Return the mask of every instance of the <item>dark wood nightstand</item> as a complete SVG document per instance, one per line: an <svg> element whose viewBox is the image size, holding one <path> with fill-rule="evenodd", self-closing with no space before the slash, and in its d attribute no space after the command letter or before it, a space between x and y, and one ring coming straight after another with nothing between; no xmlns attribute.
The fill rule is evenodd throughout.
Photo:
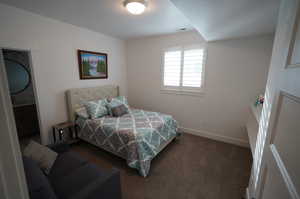
<svg viewBox="0 0 300 199"><path fill-rule="evenodd" d="M57 142L56 135L58 132L59 142L62 142L63 140L64 135L67 133L69 133L69 137L73 139L66 142L70 144L78 141L77 126L75 123L71 122L62 122L64 123L60 123L53 126L53 140L55 144Z"/></svg>

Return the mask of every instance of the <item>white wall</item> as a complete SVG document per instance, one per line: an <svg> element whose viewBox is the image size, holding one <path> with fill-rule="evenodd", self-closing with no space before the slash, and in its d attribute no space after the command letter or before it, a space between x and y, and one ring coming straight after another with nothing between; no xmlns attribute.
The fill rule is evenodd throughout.
<svg viewBox="0 0 300 199"><path fill-rule="evenodd" d="M35 80L39 105L43 143L47 143L51 137L50 131L53 124L59 123L67 120L66 104L65 99L65 91L70 88L97 86L107 84L115 84L120 86L120 91L122 95L127 95L125 45L123 41L107 36L85 29L61 22L37 15L26 11L0 4L0 48L3 47L31 50ZM79 76L76 49L104 52L108 53L108 80L79 80Z"/></svg>
<svg viewBox="0 0 300 199"><path fill-rule="evenodd" d="M130 105L137 107L171 114L178 120L181 127L189 128L185 131L225 141L242 145L247 145L247 135L244 127L246 122L248 107L253 101L257 95L263 92L266 83L272 47L273 35L265 36L212 42L206 44L208 52L208 57L206 65L205 88L205 95L200 97L169 94L160 93L162 54L163 49L174 46L205 42L196 32L188 32L169 35L143 38L127 41L128 91Z"/></svg>

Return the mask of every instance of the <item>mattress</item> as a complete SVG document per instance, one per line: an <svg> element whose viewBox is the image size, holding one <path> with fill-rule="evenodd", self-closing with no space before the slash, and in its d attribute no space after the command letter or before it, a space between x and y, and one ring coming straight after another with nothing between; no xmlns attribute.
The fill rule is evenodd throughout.
<svg viewBox="0 0 300 199"><path fill-rule="evenodd" d="M157 112L152 112L139 109L129 109L129 113L119 117L113 117L107 116L95 119L76 118L76 124L80 127L79 138L110 152L126 160L129 167L137 169L142 176L146 177L148 174L150 169L151 161L161 150L165 146L172 140L179 135L177 129L177 123L171 115L164 114Z"/></svg>

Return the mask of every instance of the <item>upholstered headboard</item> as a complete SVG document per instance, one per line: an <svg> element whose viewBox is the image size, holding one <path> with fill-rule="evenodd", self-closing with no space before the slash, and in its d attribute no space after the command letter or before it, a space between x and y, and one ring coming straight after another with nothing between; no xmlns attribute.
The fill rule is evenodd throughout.
<svg viewBox="0 0 300 199"><path fill-rule="evenodd" d="M108 85L104 86L97 87L83 88L78 88L66 90L68 91L66 93L67 97L68 114L70 122L75 120L75 110L79 108L83 107L83 102L92 100L101 99L109 97L116 97L119 95L119 91L118 86L111 85Z"/></svg>

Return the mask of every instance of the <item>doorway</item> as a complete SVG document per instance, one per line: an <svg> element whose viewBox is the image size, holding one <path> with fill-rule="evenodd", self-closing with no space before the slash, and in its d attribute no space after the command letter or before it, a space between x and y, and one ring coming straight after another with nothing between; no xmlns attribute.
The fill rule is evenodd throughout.
<svg viewBox="0 0 300 199"><path fill-rule="evenodd" d="M40 133L40 129L39 114L38 110L35 86L33 76L33 69L31 63L31 56L30 51L23 50L7 49L2 49L3 58L3 62L5 66L6 75L9 87L10 97L13 109L14 116L16 125L19 142L22 148L27 145L29 140L34 140L41 143Z"/></svg>

